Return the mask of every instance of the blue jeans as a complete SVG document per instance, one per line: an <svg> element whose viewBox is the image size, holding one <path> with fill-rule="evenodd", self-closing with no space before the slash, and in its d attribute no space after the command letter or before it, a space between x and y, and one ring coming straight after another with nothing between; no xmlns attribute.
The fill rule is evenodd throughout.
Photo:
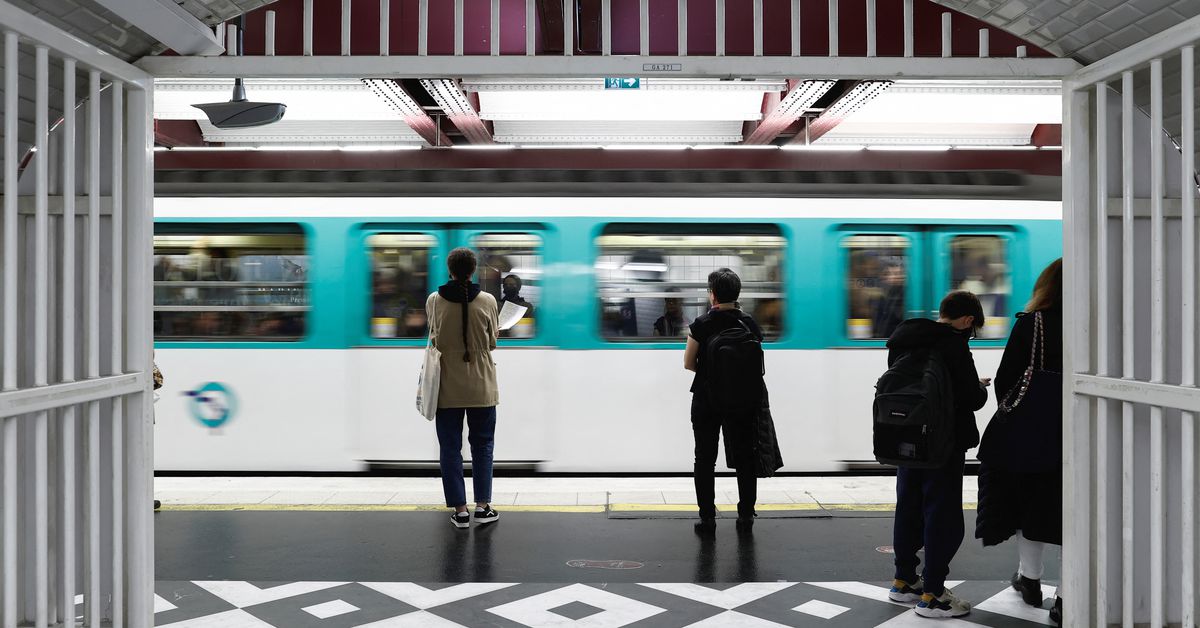
<svg viewBox="0 0 1200 628"><path fill-rule="evenodd" d="M476 503L490 503L492 496L494 434L496 422L496 407L442 408L436 412L436 427L440 450L440 467L446 505L453 508L466 504L462 451L463 418L465 413L469 432L468 439L472 454L472 475L474 496Z"/></svg>
<svg viewBox="0 0 1200 628"><path fill-rule="evenodd" d="M897 469L897 501L894 525L895 578L911 583L916 581L919 560L917 553L920 548L925 548L924 584L926 592L937 595L943 592L951 561L962 543L964 536L962 493L964 466L964 453L956 453L943 468L917 469L901 467Z"/></svg>

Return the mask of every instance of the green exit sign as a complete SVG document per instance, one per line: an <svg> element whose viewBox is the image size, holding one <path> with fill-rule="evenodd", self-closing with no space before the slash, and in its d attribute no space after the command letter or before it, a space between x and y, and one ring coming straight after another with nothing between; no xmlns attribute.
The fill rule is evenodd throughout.
<svg viewBox="0 0 1200 628"><path fill-rule="evenodd" d="M605 89L640 89L640 78L605 78Z"/></svg>

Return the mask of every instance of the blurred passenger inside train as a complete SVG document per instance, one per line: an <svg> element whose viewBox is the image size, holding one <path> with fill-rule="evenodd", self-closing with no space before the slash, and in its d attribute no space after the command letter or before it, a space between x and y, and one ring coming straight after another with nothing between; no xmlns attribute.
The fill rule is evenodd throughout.
<svg viewBox="0 0 1200 628"><path fill-rule="evenodd" d="M498 330L498 305L496 299L471 280L477 269L477 257L471 249L462 247L452 250L447 259L450 280L427 298L425 310L430 316L430 342L442 353L440 381L435 422L440 449L440 466L446 506L455 509L450 521L458 529L470 528L471 515L468 511L463 471L462 444L464 415L466 419L471 452L473 489L475 505L474 517L476 524L487 524L498 520L498 513L491 507L496 409L499 400L496 370L492 355L497 346Z"/></svg>
<svg viewBox="0 0 1200 628"><path fill-rule="evenodd" d="M1019 562L1010 582L1026 603L1037 608L1043 605L1041 582L1046 545L1062 545L1062 385L1063 355L1062 262L1060 258L1043 270L1036 282L1029 302L1013 327L995 378L1000 409L987 427L980 448L979 498L975 536L991 547L1015 536ZM1050 618L1061 625L1061 598L1056 599Z"/></svg>
<svg viewBox="0 0 1200 628"><path fill-rule="evenodd" d="M886 265L882 271L881 278L882 284L880 292L875 298L872 310L872 336L879 338L889 338L904 319L906 273L902 265L895 263L891 263Z"/></svg>
<svg viewBox="0 0 1200 628"><path fill-rule="evenodd" d="M725 434L726 465L736 470L739 497L737 527L739 531L751 531L754 521L759 467L769 467L771 473L783 465L773 438L770 447L759 448L758 420L765 403L765 387L762 381L762 332L752 316L742 311L737 303L741 290L741 280L731 269L721 268L709 274L707 283L710 309L691 323L684 354L684 368L693 372L691 415L695 447L694 482L700 519L695 528L702 535L712 533L716 528L715 471L720 434ZM770 458L763 463L756 459L760 455Z"/></svg>
<svg viewBox="0 0 1200 628"><path fill-rule="evenodd" d="M663 315L656 320L653 325L654 335L658 337L679 337L685 335L687 328L687 324L684 319L682 298L676 296L665 298ZM671 288L667 292L678 293L678 288Z"/></svg>
<svg viewBox="0 0 1200 628"><path fill-rule="evenodd" d="M979 378L967 341L986 323L978 298L970 292L954 291L941 300L938 321L922 318L907 319L898 326L887 342L889 371L884 377L892 376L892 367L911 356L921 357L925 364L941 364L944 368L930 372L945 373L951 392L953 435L942 441L932 441L938 435L926 436L920 448L929 452L949 450L948 460L920 460L921 464L899 465L897 469L897 502L894 521L895 576L888 598L895 602L916 604L916 615L933 618L960 617L971 612L971 604L960 598L945 584L951 561L961 545L964 535L962 487L966 451L979 443L979 436L974 415L986 402L990 380ZM924 569L919 575L918 570L920 548L924 548ZM878 389L880 393L887 392L882 377ZM919 455L925 454L910 443L908 447ZM931 354L938 358L937 363L925 357ZM901 416L912 417L901 410Z"/></svg>

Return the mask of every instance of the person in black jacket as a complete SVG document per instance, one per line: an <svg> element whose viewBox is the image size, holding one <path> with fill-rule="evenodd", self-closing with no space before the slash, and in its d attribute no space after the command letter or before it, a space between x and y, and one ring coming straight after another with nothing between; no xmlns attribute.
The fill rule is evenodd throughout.
<svg viewBox="0 0 1200 628"><path fill-rule="evenodd" d="M691 417L695 441L694 480L700 518L696 528L698 532L705 533L715 530L715 467L720 433L724 427L728 462L735 468L739 495L737 528L746 531L752 526L755 513L757 478L755 469L753 440L749 433L756 417L744 416L722 416L710 405L707 388L711 385L703 358L708 341L721 332L738 326L744 323L761 342L764 334L750 315L742 311L736 302L741 290L741 279L730 269L722 268L708 275L708 287L711 309L691 323L684 356L684 368L696 373L691 389L692 394Z"/></svg>
<svg viewBox="0 0 1200 628"><path fill-rule="evenodd" d="M1040 580L1043 572L1043 555L1046 544L1062 545L1062 476L1057 464L1053 469L1022 472L1001 469L984 461L979 471L979 501L975 536L986 546L996 545L1016 535L1019 555L1018 571L1013 575L1012 583L1026 603L1039 608L1043 602ZM1017 389L1030 362L1035 330L1034 312L1042 315L1044 344L1040 352L1044 370L1061 373L1063 365L1062 262L1060 258L1049 265L1039 276L1025 313L1019 314L1005 349L996 377L997 395L1008 395ZM1047 424L1026 436L1031 441L1045 439L1055 430L1062 430L1060 409L1046 408ZM1024 460L1022 452L992 450L990 442L980 456L981 460ZM1050 616L1058 623L1061 619L1061 599L1057 599ZM1051 398L1062 399L1060 394Z"/></svg>
<svg viewBox="0 0 1200 628"><path fill-rule="evenodd" d="M916 614L926 617L959 617L970 612L971 606L944 586L950 564L964 537L962 498L965 451L978 444L979 435L973 414L986 403L989 380L979 378L967 341L985 324L982 307L977 297L969 292L957 291L949 293L940 304L939 320L909 319L900 324L887 342L889 367L911 351L932 350L939 353L952 379L955 420L955 455L941 468L928 469L901 467L897 468L897 501L894 525L895 579L888 598L905 603L916 602ZM925 550L925 563L922 578L917 578L918 552L923 546Z"/></svg>

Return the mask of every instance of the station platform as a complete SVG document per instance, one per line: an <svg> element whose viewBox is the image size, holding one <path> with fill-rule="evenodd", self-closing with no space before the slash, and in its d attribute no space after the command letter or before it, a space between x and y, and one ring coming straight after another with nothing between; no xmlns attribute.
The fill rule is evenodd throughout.
<svg viewBox="0 0 1200 628"><path fill-rule="evenodd" d="M832 627L983 626L1014 628L1046 625L1058 575L1058 551L1049 553L1043 591L1048 601L1041 610L1026 606L1006 584L1015 564L1015 547L984 548L968 537L952 566L951 587L976 606L969 616L955 620L927 620L885 598L891 575L891 477L774 478L761 481L759 518L751 532L739 533L727 506L714 535L695 534L690 478L496 478L498 522L461 531L449 525L436 478L326 477L304 478L256 477L221 478L165 477L156 480L156 496L165 503L156 517L156 625L183 628L228 626L273 627L637 626L728 627L828 626ZM718 494L729 506L736 498L733 478L718 478ZM970 537L975 513L968 508L965 523Z"/></svg>

